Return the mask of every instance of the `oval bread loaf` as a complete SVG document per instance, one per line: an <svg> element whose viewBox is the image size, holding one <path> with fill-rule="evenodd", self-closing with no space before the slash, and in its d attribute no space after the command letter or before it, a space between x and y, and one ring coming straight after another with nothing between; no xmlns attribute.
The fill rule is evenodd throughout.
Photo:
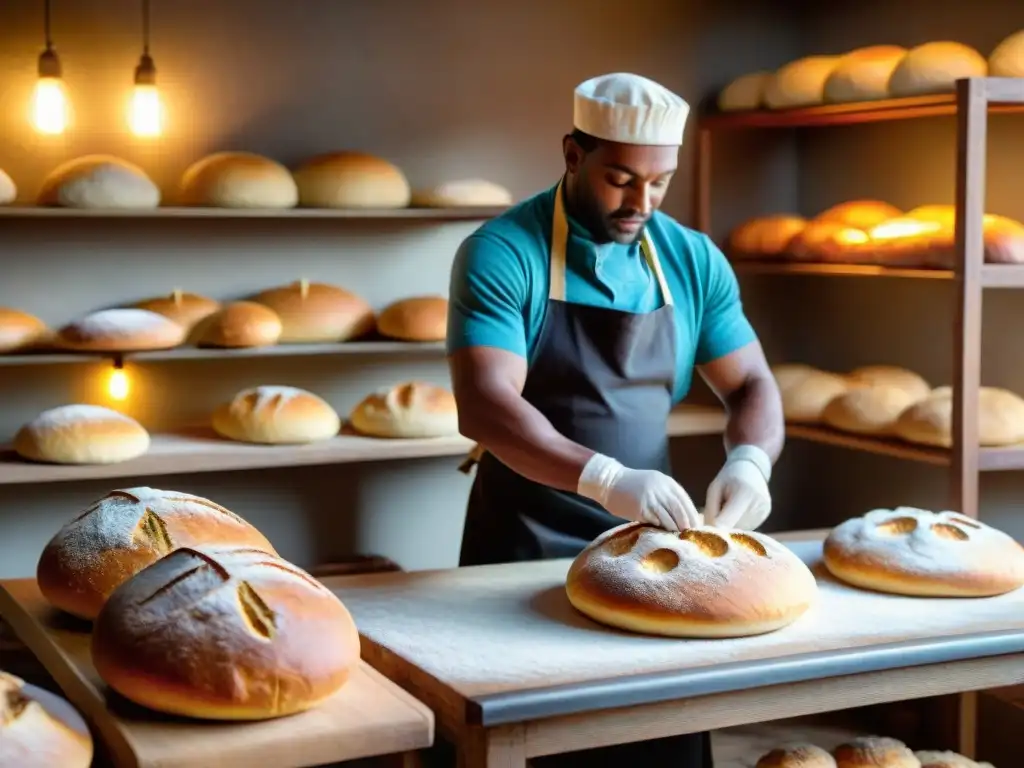
<svg viewBox="0 0 1024 768"><path fill-rule="evenodd" d="M0 354L4 354L33 349L48 337L48 326L40 319L28 313L16 309L0 307Z"/></svg>
<svg viewBox="0 0 1024 768"><path fill-rule="evenodd" d="M380 335L394 339L413 342L444 341L447 334L448 299L440 296L417 296L396 301L386 307L377 318L377 330Z"/></svg>
<svg viewBox="0 0 1024 768"><path fill-rule="evenodd" d="M755 110L759 109L763 106L765 90L773 75L771 71L756 71L738 77L725 86L720 92L717 99L718 108L724 112Z"/></svg>
<svg viewBox="0 0 1024 768"><path fill-rule="evenodd" d="M356 431L367 436L390 438L428 438L459 435L458 415L455 398L450 391L429 383L413 381L378 390L362 400L350 413L349 422Z"/></svg>
<svg viewBox="0 0 1024 768"><path fill-rule="evenodd" d="M796 215L781 214L770 216L753 218L742 223L730 233L726 247L729 257L733 259L772 259L786 256L791 242L802 232L807 223L805 219Z"/></svg>
<svg viewBox="0 0 1024 768"><path fill-rule="evenodd" d="M241 391L228 402L217 407L212 416L212 427L220 435L228 439L241 442L271 444L301 444L329 439L338 435L341 426L340 417L326 401L314 394L295 387L263 385Z"/></svg>
<svg viewBox="0 0 1024 768"><path fill-rule="evenodd" d="M280 318L282 329L278 341L282 343L328 343L349 341L361 337L373 330L375 321L372 307L366 300L352 292L329 284L300 280L288 285L267 289L255 295L251 300L272 310Z"/></svg>
<svg viewBox="0 0 1024 768"><path fill-rule="evenodd" d="M859 199L846 201L833 206L823 211L815 217L813 221L834 221L856 229L868 230L888 220L903 215L902 211L891 204L880 200Z"/></svg>
<svg viewBox="0 0 1024 768"><path fill-rule="evenodd" d="M824 410L832 400L846 393L851 385L844 376L816 369L780 391L785 419L793 423L820 423Z"/></svg>
<svg viewBox="0 0 1024 768"><path fill-rule="evenodd" d="M95 352L121 352L169 349L181 345L186 337L186 330L174 321L158 313L136 308L113 308L94 312L71 322L58 330L53 343L62 349Z"/></svg>
<svg viewBox="0 0 1024 768"><path fill-rule="evenodd" d="M16 200L17 194L17 186L11 177L2 169L0 169L0 205L8 205Z"/></svg>
<svg viewBox="0 0 1024 768"><path fill-rule="evenodd" d="M64 699L48 691L28 685L22 679L0 670L0 768L88 768L92 765L94 748L89 729L80 714Z"/></svg>
<svg viewBox="0 0 1024 768"><path fill-rule="evenodd" d="M852 387L842 394L828 402L821 414L821 422L834 429L845 432L877 436L886 436L892 434L894 423L905 409L916 402L906 389L889 385L865 385Z"/></svg>
<svg viewBox="0 0 1024 768"><path fill-rule="evenodd" d="M249 348L276 345L279 340L283 330L282 320L273 310L259 303L251 301L235 301L224 306L198 323L194 331L197 345L203 347L230 348Z"/></svg>
<svg viewBox="0 0 1024 768"><path fill-rule="evenodd" d="M908 51L901 46L889 45L877 45L854 50L842 57L827 79L824 86L824 101L830 103L841 103L884 99L889 97L888 84L893 71Z"/></svg>
<svg viewBox="0 0 1024 768"><path fill-rule="evenodd" d="M294 207L299 199L295 179L285 166L269 158L251 152L223 151L208 155L191 164L182 175L179 188L179 197L182 205L189 206L243 209L286 209Z"/></svg>
<svg viewBox="0 0 1024 768"><path fill-rule="evenodd" d="M988 76L993 77L1024 77L1024 30L1020 30L1006 37L993 49L988 58Z"/></svg>
<svg viewBox="0 0 1024 768"><path fill-rule="evenodd" d="M305 207L326 208L402 208L409 205L411 198L411 188L404 174L397 166L383 158L361 152L342 151L315 156L305 161L293 172L298 186L300 205Z"/></svg>
<svg viewBox="0 0 1024 768"><path fill-rule="evenodd" d="M812 744L798 743L776 748L763 755L756 764L754 768L836 768L836 762L832 755L822 748Z"/></svg>
<svg viewBox="0 0 1024 768"><path fill-rule="evenodd" d="M934 389L929 396L904 410L893 425L892 432L906 442L933 447L950 448L952 444L952 430L953 390L948 386ZM982 386L979 391L978 431L980 446L1006 446L1024 442L1024 399L1015 393L1001 388Z"/></svg>
<svg viewBox="0 0 1024 768"><path fill-rule="evenodd" d="M151 209L159 206L161 198L160 190L141 168L134 164L114 156L97 154L79 157L63 163L50 172L44 179L37 197L37 203L41 206L55 206L88 209Z"/></svg>
<svg viewBox="0 0 1024 768"><path fill-rule="evenodd" d="M888 86L890 96L894 98L953 92L957 79L987 76L988 60L976 50L959 42L947 41L933 41L913 48L899 61L890 78Z"/></svg>
<svg viewBox="0 0 1024 768"><path fill-rule="evenodd" d="M169 295L145 299L135 303L135 308L159 314L175 322L185 330L186 336L200 322L220 309L220 302L202 295L175 290Z"/></svg>
<svg viewBox="0 0 1024 768"><path fill-rule="evenodd" d="M142 455L149 449L150 437L146 429L133 418L112 409L88 404L70 404L43 411L20 428L14 439L14 450L20 457L32 461L61 464L110 464L124 462Z"/></svg>
<svg viewBox="0 0 1024 768"><path fill-rule="evenodd" d="M822 104L824 100L824 84L842 57L829 55L816 55L802 58L791 62L778 69L769 80L765 87L764 102L769 109L784 109L814 106Z"/></svg>
<svg viewBox="0 0 1024 768"><path fill-rule="evenodd" d="M888 386L904 390L912 401L916 402L929 396L932 391L932 387L922 376L911 370L902 367L889 365L868 365L855 368L846 374L846 378L853 384L872 386Z"/></svg>
<svg viewBox="0 0 1024 768"><path fill-rule="evenodd" d="M836 747L833 753L838 768L919 768L919 763L911 750L903 742L888 737L864 736L855 738Z"/></svg>
<svg viewBox="0 0 1024 768"><path fill-rule="evenodd" d="M460 207L465 206L496 207L512 205L513 199L511 193L502 185L483 179L470 178L443 182L434 186L413 191L410 204L417 207Z"/></svg>
<svg viewBox="0 0 1024 768"><path fill-rule="evenodd" d="M921 764L921 768L994 768L989 762L977 762L958 753L950 751L916 751L915 755Z"/></svg>

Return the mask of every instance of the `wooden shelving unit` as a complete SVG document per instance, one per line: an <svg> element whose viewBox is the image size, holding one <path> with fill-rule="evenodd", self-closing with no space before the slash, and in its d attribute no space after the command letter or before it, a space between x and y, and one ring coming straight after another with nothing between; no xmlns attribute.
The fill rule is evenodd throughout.
<svg viewBox="0 0 1024 768"><path fill-rule="evenodd" d="M490 219L508 209L504 206L439 208L349 209L292 208L288 209L231 209L227 208L162 206L150 209L82 209L34 206L0 207L0 218L87 219L109 220L114 219L300 219L399 220L462 221Z"/></svg>

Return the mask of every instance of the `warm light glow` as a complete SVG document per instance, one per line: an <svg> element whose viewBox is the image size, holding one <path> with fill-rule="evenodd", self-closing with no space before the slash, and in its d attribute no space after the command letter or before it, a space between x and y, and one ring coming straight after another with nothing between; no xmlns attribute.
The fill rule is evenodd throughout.
<svg viewBox="0 0 1024 768"><path fill-rule="evenodd" d="M836 233L836 238L841 244L854 245L861 245L869 243L870 239L867 233L859 229L853 228L845 228Z"/></svg>
<svg viewBox="0 0 1024 768"><path fill-rule="evenodd" d="M163 110L158 89L155 85L143 84L136 84L133 88L129 110L129 125L134 135L142 137L152 137L161 135L163 124Z"/></svg>
<svg viewBox="0 0 1024 768"><path fill-rule="evenodd" d="M32 99L32 122L37 131L44 134L53 135L58 135L63 133L67 127L68 121L68 101L63 82L60 78L52 77L42 77L38 80Z"/></svg>
<svg viewBox="0 0 1024 768"><path fill-rule="evenodd" d="M938 222L917 220L909 218L893 218L871 229L870 236L873 240L887 240L935 233L943 226Z"/></svg>
<svg viewBox="0 0 1024 768"><path fill-rule="evenodd" d="M110 398L116 401L122 401L126 399L130 391L129 381L126 373L123 369L117 368L113 368L110 372L107 384L107 388Z"/></svg>

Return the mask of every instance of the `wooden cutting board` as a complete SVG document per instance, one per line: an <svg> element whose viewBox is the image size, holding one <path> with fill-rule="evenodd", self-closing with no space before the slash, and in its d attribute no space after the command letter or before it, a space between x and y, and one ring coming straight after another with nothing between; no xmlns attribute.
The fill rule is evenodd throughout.
<svg viewBox="0 0 1024 768"><path fill-rule="evenodd" d="M43 597L33 579L0 581L0 614L35 655L103 741L118 768L194 768L198 766L224 768L298 768L426 748L433 743L434 718L431 710L361 661L352 677L338 694L315 709L295 716L253 723L211 722L166 716L127 702L105 686L91 663L89 625L68 617L52 608Z"/></svg>

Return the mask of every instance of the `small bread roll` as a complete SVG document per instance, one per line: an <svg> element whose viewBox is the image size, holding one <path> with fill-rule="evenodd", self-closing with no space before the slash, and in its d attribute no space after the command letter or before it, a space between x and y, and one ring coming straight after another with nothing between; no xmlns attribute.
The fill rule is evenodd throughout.
<svg viewBox="0 0 1024 768"><path fill-rule="evenodd" d="M373 309L365 299L347 290L331 285L300 280L289 285L268 289L255 295L252 300L273 310L280 319L282 326L279 343L322 343L343 342L358 338L373 330L375 321Z"/></svg>
<svg viewBox="0 0 1024 768"><path fill-rule="evenodd" d="M819 370L814 370L780 392L782 400L785 420L795 423L820 423L824 411L829 402L843 394L850 388L850 384L843 376Z"/></svg>
<svg viewBox="0 0 1024 768"><path fill-rule="evenodd" d="M387 438L429 438L459 435L459 428L456 402L452 393L441 387L427 383L414 381L382 389L368 396L354 407L349 416L350 425L358 432L367 436Z"/></svg>
<svg viewBox="0 0 1024 768"><path fill-rule="evenodd" d="M94 748L88 727L80 715L66 700L47 691L26 685L22 679L0 670L0 768L88 768L92 765Z"/></svg>
<svg viewBox="0 0 1024 768"><path fill-rule="evenodd" d="M831 428L850 433L877 436L886 436L892 433L893 424L903 411L916 401L905 389L896 386L876 385L874 386L855 386L828 402L821 414L821 422Z"/></svg>
<svg viewBox="0 0 1024 768"><path fill-rule="evenodd" d="M163 315L146 310L133 308L115 308L94 312L76 320L59 329L54 340L55 345L63 349L78 351L99 352L121 352L168 349L179 346L185 339L186 333L184 328Z"/></svg>
<svg viewBox="0 0 1024 768"><path fill-rule="evenodd" d="M159 206L161 198L160 190L140 167L119 158L108 155L88 155L65 162L53 170L44 180L37 198L38 205L90 209L151 209Z"/></svg>
<svg viewBox="0 0 1024 768"><path fill-rule="evenodd" d="M915 755L921 763L921 768L994 768L988 763L979 763L958 753L950 751L916 751Z"/></svg>
<svg viewBox="0 0 1024 768"><path fill-rule="evenodd" d="M488 180L471 178L448 181L431 187L413 191L410 204L417 207L451 207L474 206L507 206L513 204L513 195L504 187Z"/></svg>
<svg viewBox="0 0 1024 768"><path fill-rule="evenodd" d="M853 50L841 59L824 84L824 101L830 103L842 103L884 99L889 97L888 83L893 71L906 54L908 49L895 45L876 45Z"/></svg>
<svg viewBox="0 0 1024 768"><path fill-rule="evenodd" d="M238 209L293 209L299 198L294 178L286 167L271 159L254 153L225 151L214 153L198 160L186 169L180 182L179 195L181 205Z"/></svg>
<svg viewBox="0 0 1024 768"><path fill-rule="evenodd" d="M834 221L856 229L868 230L888 220L903 215L902 211L889 203L877 200L861 199L848 201L832 206L815 217L814 221Z"/></svg>
<svg viewBox="0 0 1024 768"><path fill-rule="evenodd" d="M306 161L295 170L294 176L298 186L300 206L317 208L402 208L410 205L411 191L407 178L399 168L385 159L361 152L343 151L316 156Z"/></svg>
<svg viewBox="0 0 1024 768"><path fill-rule="evenodd" d="M16 200L17 192L17 188L15 183L11 177L2 169L0 169L0 205L8 205Z"/></svg>
<svg viewBox="0 0 1024 768"><path fill-rule="evenodd" d="M779 258L786 254L790 243L803 230L807 223L803 217L781 214L770 216L753 218L736 227L730 234L726 247L729 257L733 259L766 259Z"/></svg>
<svg viewBox="0 0 1024 768"><path fill-rule="evenodd" d="M717 99L718 108L724 112L755 110L759 109L763 106L765 90L773 75L771 71L756 71L736 78L721 90Z"/></svg>
<svg viewBox="0 0 1024 768"><path fill-rule="evenodd" d="M821 105L824 100L824 84L842 57L831 55L817 55L802 58L789 63L777 70L766 84L764 98L765 105L771 109L783 109Z"/></svg>
<svg viewBox="0 0 1024 768"><path fill-rule="evenodd" d="M220 435L228 439L241 442L271 444L300 444L329 439L338 435L341 426L340 417L330 405L317 395L295 387L263 385L241 391L228 402L219 406L212 415L212 427Z"/></svg>
<svg viewBox="0 0 1024 768"><path fill-rule="evenodd" d="M12 308L0 307L0 354L10 353L28 350L37 346L48 334L48 327L42 320L28 313Z"/></svg>
<svg viewBox="0 0 1024 768"><path fill-rule="evenodd" d="M978 51L962 43L949 41L938 41L923 44L910 50L897 65L888 83L889 95L894 98L953 92L956 79L987 76L988 62Z"/></svg>
<svg viewBox="0 0 1024 768"><path fill-rule="evenodd" d="M274 553L272 545L256 528L234 513L205 498L186 493L142 487L112 490L63 526L46 545L37 564L37 579L41 593L54 607L87 620L95 618L108 596L123 582L142 569L179 547L207 543L253 547Z"/></svg>
<svg viewBox="0 0 1024 768"><path fill-rule="evenodd" d="M95 621L91 646L93 663L99 676L114 690L139 705L170 714L216 720L263 720L302 712L320 704L343 687L360 662L360 640L353 618L335 594L300 568L276 556L252 548L207 546L181 547L138 573L112 594Z"/></svg>
<svg viewBox="0 0 1024 768"><path fill-rule="evenodd" d="M282 321L275 312L262 304L250 301L236 301L228 304L198 323L195 330L196 344L201 347L246 348L276 345L282 333Z"/></svg>
<svg viewBox="0 0 1024 768"><path fill-rule="evenodd" d="M824 564L833 576L851 585L881 592L913 596L950 597L983 597L1004 594L1024 586L1024 548L1009 535L985 524L950 511L933 512L911 507L897 507L893 509L878 509L845 521L831 531L824 543Z"/></svg>
<svg viewBox="0 0 1024 768"><path fill-rule="evenodd" d="M442 341L446 338L447 328L448 302L446 298L438 296L420 296L403 299L392 303L383 310L377 319L377 329L379 334L389 338L415 342Z"/></svg>
<svg viewBox="0 0 1024 768"><path fill-rule="evenodd" d="M14 438L14 450L21 457L32 461L61 464L111 464L131 460L145 453L150 446L150 435L135 419L110 409L96 405L72 404L46 410L21 427Z"/></svg>
<svg viewBox="0 0 1024 768"><path fill-rule="evenodd" d="M993 77L1024 77L1024 30L1020 30L1003 39L993 50L988 59L988 76Z"/></svg>
<svg viewBox="0 0 1024 768"><path fill-rule="evenodd" d="M836 762L832 755L822 748L812 744L795 744L790 746L780 747L772 750L761 757L756 764L755 768L836 768Z"/></svg>
<svg viewBox="0 0 1024 768"><path fill-rule="evenodd" d="M929 396L932 391L931 385L921 376L915 372L898 366L884 365L859 366L845 375L852 384L872 386L888 386L903 389L914 403Z"/></svg>
<svg viewBox="0 0 1024 768"><path fill-rule="evenodd" d="M920 768L919 763L911 750L900 741L888 737L866 736L855 738L837 747L833 752L838 768Z"/></svg>
<svg viewBox="0 0 1024 768"><path fill-rule="evenodd" d="M893 433L906 442L935 447L948 448L952 446L952 422L953 394L952 387L938 387L926 398L906 409L893 425ZM1024 399L1015 393L1004 389L992 387L981 387L979 393L979 444L983 447L1014 445L1024 441Z"/></svg>
<svg viewBox="0 0 1024 768"><path fill-rule="evenodd" d="M198 294L190 293L184 293L179 290L174 290L170 295L151 298L140 301L135 304L135 308L157 313L172 320L185 330L186 336L200 322L220 309L221 305L218 301Z"/></svg>

